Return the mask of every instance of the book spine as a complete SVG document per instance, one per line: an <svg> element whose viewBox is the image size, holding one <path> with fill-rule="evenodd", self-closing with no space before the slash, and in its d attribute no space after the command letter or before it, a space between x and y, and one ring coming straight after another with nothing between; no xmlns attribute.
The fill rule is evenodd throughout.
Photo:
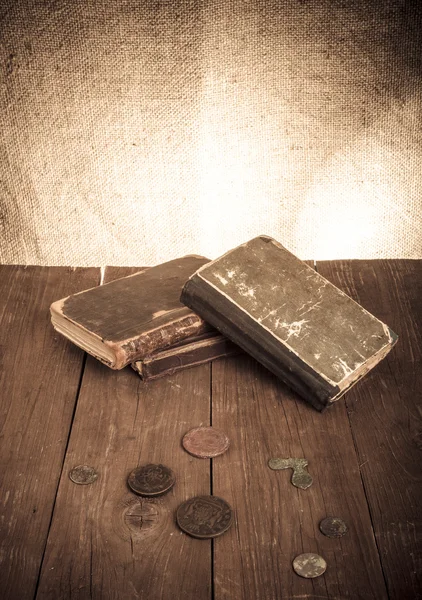
<svg viewBox="0 0 422 600"><path fill-rule="evenodd" d="M197 315L190 315L181 319L180 318L166 325L146 332L139 336L120 342L105 342L115 354L116 358L113 368L118 370L123 368L129 364L143 359L158 349L162 349L170 346L192 335L197 335L209 330L209 325Z"/></svg>
<svg viewBox="0 0 422 600"><path fill-rule="evenodd" d="M220 335L212 339L205 340L188 344L182 347L176 348L154 354L142 360L132 364L133 369L140 375L143 380L155 379L163 376L172 374L180 370L210 362L218 358L232 356L236 355L242 352L240 348L225 337Z"/></svg>

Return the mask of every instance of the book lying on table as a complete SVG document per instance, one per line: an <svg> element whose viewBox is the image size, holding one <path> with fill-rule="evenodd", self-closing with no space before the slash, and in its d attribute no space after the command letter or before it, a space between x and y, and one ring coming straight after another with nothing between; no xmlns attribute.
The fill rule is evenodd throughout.
<svg viewBox="0 0 422 600"><path fill-rule="evenodd" d="M132 363L133 369L140 375L143 380L155 379L166 375L170 375L180 370L209 362L218 358L236 355L243 351L238 346L215 330L199 335L189 337L165 350L158 350L141 360Z"/></svg>
<svg viewBox="0 0 422 600"><path fill-rule="evenodd" d="M189 279L183 289L181 301L193 310L250 354L317 408L321 410L338 399L389 352L397 339L397 335L386 325L270 237L260 236L228 252L221 257L202 266Z"/></svg>
<svg viewBox="0 0 422 600"><path fill-rule="evenodd" d="M55 302L51 306L51 317L54 328L84 350L113 369L120 369L133 362L149 355L155 351L172 345L190 336L211 330L210 326L188 308L180 303L180 292L187 278L210 259L197 256L186 256L139 272L97 287L86 290Z"/></svg>

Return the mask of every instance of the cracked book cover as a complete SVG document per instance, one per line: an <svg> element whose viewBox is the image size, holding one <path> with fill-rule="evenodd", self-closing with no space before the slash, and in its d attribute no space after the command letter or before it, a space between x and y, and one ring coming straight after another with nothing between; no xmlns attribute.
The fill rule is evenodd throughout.
<svg viewBox="0 0 422 600"><path fill-rule="evenodd" d="M192 275L183 290L182 301L264 365L320 410L331 404L381 360L395 343L397 336L381 321L273 239L266 236L259 236L205 265Z"/></svg>

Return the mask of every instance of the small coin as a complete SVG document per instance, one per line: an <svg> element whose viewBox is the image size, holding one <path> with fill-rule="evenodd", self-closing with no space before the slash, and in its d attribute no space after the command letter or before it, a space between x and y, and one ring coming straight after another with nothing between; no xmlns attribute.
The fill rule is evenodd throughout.
<svg viewBox="0 0 422 600"><path fill-rule="evenodd" d="M186 501L177 508L176 519L179 526L183 531L193 537L203 539L214 538L221 535L230 528L233 520L233 512L229 504L224 500L216 496L197 496Z"/></svg>
<svg viewBox="0 0 422 600"><path fill-rule="evenodd" d="M149 464L135 468L130 474L127 481L130 488L137 494L143 496L158 496L167 493L175 485L175 475L171 469L161 464Z"/></svg>
<svg viewBox="0 0 422 600"><path fill-rule="evenodd" d="M291 482L294 486L304 490L310 487L313 483L313 479L311 475L304 469L297 468L299 469L294 470L291 478Z"/></svg>
<svg viewBox="0 0 422 600"><path fill-rule="evenodd" d="M294 571L300 576L306 578L315 578L321 575L326 571L327 565L326 561L320 556L316 554L312 553L306 553L298 555L294 560L293 565Z"/></svg>
<svg viewBox="0 0 422 600"><path fill-rule="evenodd" d="M93 467L86 465L80 465L73 468L69 473L69 477L75 484L82 485L87 485L92 483L96 481L98 477L98 473Z"/></svg>
<svg viewBox="0 0 422 600"><path fill-rule="evenodd" d="M191 430L183 436L182 444L185 450L192 455L199 458L212 458L222 454L229 448L230 443L228 438L225 433L212 427L199 427Z"/></svg>
<svg viewBox="0 0 422 600"><path fill-rule="evenodd" d="M344 536L348 530L346 523L341 519L337 517L327 517L322 520L319 525L320 531L326 536L332 538L336 538Z"/></svg>
<svg viewBox="0 0 422 600"><path fill-rule="evenodd" d="M306 469L308 462L306 458L275 458L268 461L268 466L274 470L293 469L293 473L291 477L291 483L295 486L304 490L310 487L313 483L313 479Z"/></svg>
<svg viewBox="0 0 422 600"><path fill-rule="evenodd" d="M307 459L303 458L273 458L268 461L268 465L271 469L276 470L281 470L290 468L294 470L304 470L308 465Z"/></svg>
<svg viewBox="0 0 422 600"><path fill-rule="evenodd" d="M282 458L273 458L268 461L268 466L273 470L281 470L291 468L295 468L295 465L294 460L296 459L288 458L284 459Z"/></svg>

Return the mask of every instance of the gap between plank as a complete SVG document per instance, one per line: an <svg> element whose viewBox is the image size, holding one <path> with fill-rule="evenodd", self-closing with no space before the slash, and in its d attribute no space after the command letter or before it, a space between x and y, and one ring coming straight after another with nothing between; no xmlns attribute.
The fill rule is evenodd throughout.
<svg viewBox="0 0 422 600"><path fill-rule="evenodd" d="M215 596L214 573L214 540L215 539L211 538L211 549L210 553L211 557L211 599L214 600ZM212 428L213 422L213 405L212 390L213 386L212 371L212 360L210 363L210 388L209 392L210 396L210 425ZM213 495L213 458L210 458L210 494Z"/></svg>
<svg viewBox="0 0 422 600"><path fill-rule="evenodd" d="M60 474L58 478L50 519L47 531L46 539L43 550L35 589L34 598L37 596L41 577L42 570L46 552L47 545L53 520L59 487L63 474L64 466L66 458L75 416L77 407L85 369L87 358L87 353L84 352L78 384L75 401L71 418L69 430L62 461L62 465L60 470Z"/></svg>
<svg viewBox="0 0 422 600"><path fill-rule="evenodd" d="M213 425L213 418L212 389L212 360L210 363L210 388L209 392L210 398L210 427L214 426ZM210 492L212 496L213 494L213 458L210 458Z"/></svg>

